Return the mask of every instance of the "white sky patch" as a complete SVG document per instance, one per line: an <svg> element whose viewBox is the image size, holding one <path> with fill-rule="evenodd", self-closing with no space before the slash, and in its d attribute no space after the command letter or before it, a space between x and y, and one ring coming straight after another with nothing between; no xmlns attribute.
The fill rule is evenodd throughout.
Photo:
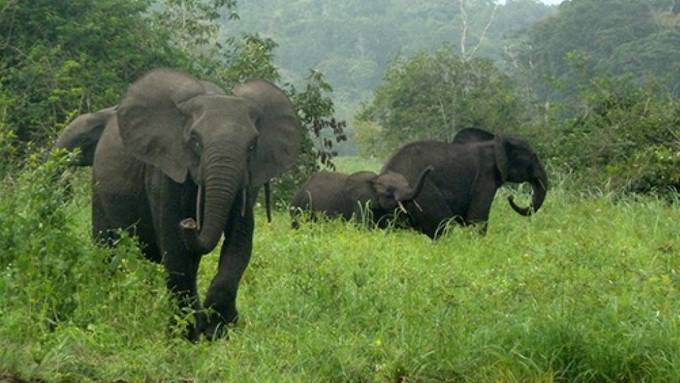
<svg viewBox="0 0 680 383"><path fill-rule="evenodd" d="M545 4L552 5L556 5L560 4L560 3L565 0L538 0ZM507 1L505 0L496 0L497 3L503 4Z"/></svg>

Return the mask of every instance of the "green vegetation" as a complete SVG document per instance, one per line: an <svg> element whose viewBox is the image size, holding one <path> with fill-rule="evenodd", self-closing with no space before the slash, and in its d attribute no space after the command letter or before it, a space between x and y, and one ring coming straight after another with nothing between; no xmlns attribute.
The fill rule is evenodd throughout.
<svg viewBox="0 0 680 383"><path fill-rule="evenodd" d="M566 180L557 180L541 213L529 220L518 216L499 198L493 210L488 236L482 238L473 231L454 228L437 243L408 230L373 231L336 221L290 230L287 214L278 211L269 225L258 210L254 255L238 296L242 317L227 339L190 344L166 328L171 310L161 268L143 260L132 242L125 238L115 250L98 249L89 243L88 178L81 173L63 179L63 161L52 160L4 181L0 193L0 248L5 249L0 256L0 371L48 381L177 381L475 381L676 381L680 376L680 284L677 234L680 229L680 206L652 198L613 201L610 195L582 195L568 190ZM214 253L202 262L200 286L204 291L218 259ZM70 200L57 184L75 182Z"/></svg>
<svg viewBox="0 0 680 383"><path fill-rule="evenodd" d="M557 7L549 7L537 0L510 0L498 6L491 0L465 0L462 14L460 1L430 0L421 2L408 0L345 0L341 2L330 0L249 0L238 2L239 22L227 23L224 33L231 35L243 32L261 34L277 41L282 48L277 51L277 63L283 70L284 77L295 82L305 77L308 68L315 68L326 74L336 90L338 103L348 110L356 108L359 102L368 99L375 88L379 85L390 62L397 56L409 56L421 50L437 49L444 43L454 43L459 52L463 41L469 54L479 45L476 56L490 58L502 65L505 46L519 42L517 33L554 13ZM465 23L467 22L466 37L462 38ZM492 22L485 33L485 28L491 18Z"/></svg>
<svg viewBox="0 0 680 383"><path fill-rule="evenodd" d="M586 188L591 186L622 192L648 193L653 192L668 195L673 199L680 190L680 104L680 99L658 90L659 84L636 85L632 79L602 76L584 81L579 94L573 101L578 104L579 113L569 118L558 119L553 115L549 121L536 123L527 129L535 129L530 134L553 165L558 165L575 172Z"/></svg>
<svg viewBox="0 0 680 383"><path fill-rule="evenodd" d="M330 381L595 382L680 381L680 206L677 195L680 188L680 0L571 0L555 8L533 0L509 0L497 7L492 0L423 1L397 0L252 0L236 2L232 0L0 0L0 380L19 378L51 382L92 381ZM522 135L536 148L551 172L551 189L539 215L522 219L505 204L505 190L496 199L487 236L455 226L436 243L415 232L392 228L383 231L332 221L291 230L287 212L279 208L270 225L258 209L253 256L239 291L241 319L224 340L190 344L178 334L186 318L174 317L162 267L143 260L134 238L123 236L115 249L99 248L90 242L90 171L68 169L65 154L46 153L56 134L77 115L114 105L129 83L150 68L169 65L228 87L257 76L280 83L294 103L308 133L299 166L274 183L274 195L280 208L310 172L335 163L339 171L380 170L380 160L402 143L419 138L447 139L466 126ZM212 253L201 264L200 289L204 294L219 257ZM359 144L362 157L333 157L347 136ZM353 128L336 119L359 111Z"/></svg>
<svg viewBox="0 0 680 383"><path fill-rule="evenodd" d="M237 18L234 0L164 0L156 2L145 0L80 0L63 3L45 0L30 2L9 0L0 3L0 137L0 178L8 173L14 163L21 163L22 159L51 145L57 133L78 115L115 105L129 84L151 68L167 66L186 70L199 78L213 81L229 90L237 83L256 77L280 83L279 69L273 63L273 52L277 45L274 41L254 35L232 36L219 39L222 12L232 19ZM275 183L283 197L291 196L296 186L322 165L332 167L333 145L347 138L343 134L344 123L334 118L335 106L330 96L333 90L322 73L313 70L296 86L284 83L283 88L294 102L307 134L302 157L297 168Z"/></svg>
<svg viewBox="0 0 680 383"><path fill-rule="evenodd" d="M357 117L358 122L356 137L362 153L385 157L405 143L417 139L431 139L450 140L460 129L481 127L492 131L517 132L525 113L509 77L500 72L489 59L464 59L449 48L442 48L431 54L421 52L408 59L396 60L388 69L385 75L385 83L377 89L371 103L363 108Z"/></svg>
<svg viewBox="0 0 680 383"><path fill-rule="evenodd" d="M578 92L578 81L584 69L591 77L603 72L615 75L629 74L641 81L648 77L659 77L674 96L680 96L680 53L677 48L680 41L680 7L676 0L651 0L647 1L625 0L572 0L561 5L557 14L540 22L528 30L524 44L511 54L518 76L523 76L539 99L553 101L568 98ZM569 60L576 54L584 60L585 66L574 67Z"/></svg>

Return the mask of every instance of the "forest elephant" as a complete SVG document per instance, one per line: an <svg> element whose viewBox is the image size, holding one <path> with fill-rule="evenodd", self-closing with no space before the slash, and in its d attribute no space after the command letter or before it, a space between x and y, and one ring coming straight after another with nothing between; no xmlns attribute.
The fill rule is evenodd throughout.
<svg viewBox="0 0 680 383"><path fill-rule="evenodd" d="M97 241L113 243L116 229L132 229L139 239L146 258L163 264L167 274L167 286L177 300L180 309L195 314L195 321L187 329L187 338L194 340L202 334L211 338L223 332L226 324L236 321L238 315L235 302L240 279L250 260L254 227L253 206L260 187L294 164L301 149L303 132L293 105L283 92L273 84L262 80L253 80L235 87L229 96L218 86L172 69L156 69L147 73L130 86L118 106L79 117L61 133L56 146L69 149L80 148L79 165L93 165L92 210L93 235ZM224 240L221 248L218 270L207 292L202 310L196 287L197 270L202 255L211 252L217 245L223 234Z"/></svg>
<svg viewBox="0 0 680 383"><path fill-rule="evenodd" d="M423 185L423 189L413 202L418 204L407 204L408 215L412 226L434 239L444 223L451 219L462 225L481 224L482 232L486 232L490 209L497 189L506 182L517 183L527 182L531 185L533 194L530 207L517 206L512 196L508 197L509 204L517 213L527 216L540 209L546 196L548 188L548 177L543 165L534 149L524 139L506 135L497 135L481 129L468 128L460 131L451 143L435 141L419 141L407 144L391 156L382 169L382 173L393 172L401 173L411 182L415 181L422 170L431 165L434 169Z"/></svg>
<svg viewBox="0 0 680 383"><path fill-rule="evenodd" d="M398 173L389 171L379 175L370 171L360 171L349 175L341 173L324 171L313 174L310 178L296 193L291 202L290 210L293 221L293 227L298 227L297 219L299 214L304 211L309 211L314 218L319 212L330 218L339 217L349 220L353 218L360 221L368 218L379 224L383 223L385 217L392 213L398 208L405 212L404 203L413 200L419 193L426 177L433 168L427 167L419 173L413 184L409 184L405 177Z"/></svg>

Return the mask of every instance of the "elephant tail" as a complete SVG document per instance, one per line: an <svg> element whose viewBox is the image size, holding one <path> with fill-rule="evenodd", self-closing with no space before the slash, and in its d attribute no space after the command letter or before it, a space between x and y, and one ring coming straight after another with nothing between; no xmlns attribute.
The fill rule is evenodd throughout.
<svg viewBox="0 0 680 383"><path fill-rule="evenodd" d="M265 202L266 214L268 223L272 223L271 202L271 187L270 180L269 180L264 184L265 196Z"/></svg>

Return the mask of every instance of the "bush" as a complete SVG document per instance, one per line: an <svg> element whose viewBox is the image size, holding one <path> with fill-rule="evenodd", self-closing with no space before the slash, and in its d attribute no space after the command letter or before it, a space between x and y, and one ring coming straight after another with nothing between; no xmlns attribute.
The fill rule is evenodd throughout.
<svg viewBox="0 0 680 383"><path fill-rule="evenodd" d="M321 72L311 70L302 91L290 84L285 90L295 106L305 133L302 152L294 168L272 182L276 190L275 205L279 207L287 207L292 196L297 190L312 174L323 167L331 169L336 169L332 159L338 155L333 146L347 139L344 130L346 125L344 121L339 121L334 117L335 109L330 95L332 88Z"/></svg>
<svg viewBox="0 0 680 383"><path fill-rule="evenodd" d="M354 137L356 143L359 149L359 155L365 158L370 158L381 157L383 154L388 152L382 137L383 133L383 128L373 121L368 121L357 118L354 123L355 136Z"/></svg>
<svg viewBox="0 0 680 383"><path fill-rule="evenodd" d="M565 167L577 173L587 185L623 192L664 192L680 190L680 105L680 101L662 92L652 82L639 87L631 78L600 76L586 82L582 87L577 101L580 107L580 113L574 117L551 123L547 126L540 124L536 128L550 133L541 135L545 139L539 144L555 165Z"/></svg>
<svg viewBox="0 0 680 383"><path fill-rule="evenodd" d="M166 324L171 312L168 297L165 291L164 274L160 269L144 260L134 241L125 235L115 249L98 248L91 242L88 230L83 230L88 224L80 222L82 207L89 203L84 190L77 191L75 200L71 198L73 190L65 186L72 181L72 173L65 171L70 158L61 153L56 153L43 163L34 155L14 177L6 176L0 185L0 214L3 218L0 230L0 293L4 300L0 310L0 336L6 344L21 344L21 338L58 331L63 324L74 324L85 330L93 329L105 322L107 326L100 329L111 334L124 330L145 337L139 326L146 320ZM128 303L148 308L153 313L143 318L124 318L117 308Z"/></svg>

